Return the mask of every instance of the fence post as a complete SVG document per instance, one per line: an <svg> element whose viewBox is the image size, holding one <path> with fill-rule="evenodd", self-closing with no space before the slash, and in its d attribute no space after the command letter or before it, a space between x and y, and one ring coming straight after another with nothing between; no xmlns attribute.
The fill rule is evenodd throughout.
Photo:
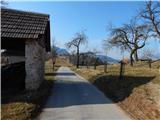
<svg viewBox="0 0 160 120"><path fill-rule="evenodd" d="M96 70L97 63L97 59L96 58L94 65L94 69Z"/></svg>
<svg viewBox="0 0 160 120"><path fill-rule="evenodd" d="M149 62L149 68L151 68L151 61L153 60L149 59L148 64Z"/></svg>
<svg viewBox="0 0 160 120"><path fill-rule="evenodd" d="M94 69L96 70L96 62L94 65Z"/></svg>
<svg viewBox="0 0 160 120"><path fill-rule="evenodd" d="M86 60L86 64L87 70L89 68L88 63Z"/></svg>
<svg viewBox="0 0 160 120"><path fill-rule="evenodd" d="M105 62L104 68L104 72L107 73L107 63Z"/></svg>
<svg viewBox="0 0 160 120"><path fill-rule="evenodd" d="M125 65L123 61L120 61L120 72L119 79L122 80L124 76Z"/></svg>
<svg viewBox="0 0 160 120"><path fill-rule="evenodd" d="M57 61L54 59L57 59L53 57L52 59L53 69L54 70L55 61Z"/></svg>

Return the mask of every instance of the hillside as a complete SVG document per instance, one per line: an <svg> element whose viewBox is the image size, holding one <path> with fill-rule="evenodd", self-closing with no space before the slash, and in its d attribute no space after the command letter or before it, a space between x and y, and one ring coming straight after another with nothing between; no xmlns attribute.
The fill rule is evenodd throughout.
<svg viewBox="0 0 160 120"><path fill-rule="evenodd" d="M120 60L117 60L111 57L104 55L96 55L96 58L100 59L98 60L104 63L105 62L107 62L111 64L116 63L120 62L118 61ZM66 49L57 47L55 45L56 52L58 56L69 56L70 54Z"/></svg>
<svg viewBox="0 0 160 120"><path fill-rule="evenodd" d="M118 63L119 61L111 57L104 55L96 55L96 57L104 63L105 62L107 62L111 64L114 63Z"/></svg>
<svg viewBox="0 0 160 120"><path fill-rule="evenodd" d="M67 50L63 48L55 47L57 55L62 56L66 56L70 55L68 51Z"/></svg>

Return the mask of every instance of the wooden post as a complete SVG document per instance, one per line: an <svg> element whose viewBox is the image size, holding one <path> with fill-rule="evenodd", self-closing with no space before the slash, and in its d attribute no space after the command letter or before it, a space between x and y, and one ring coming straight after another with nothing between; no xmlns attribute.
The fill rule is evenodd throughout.
<svg viewBox="0 0 160 120"><path fill-rule="evenodd" d="M107 73L107 63L105 61L104 68L104 72Z"/></svg>
<svg viewBox="0 0 160 120"><path fill-rule="evenodd" d="M96 62L94 65L94 69L96 70Z"/></svg>
<svg viewBox="0 0 160 120"><path fill-rule="evenodd" d="M54 67L56 59L54 56L52 59L53 67L53 71L54 69Z"/></svg>
<svg viewBox="0 0 160 120"><path fill-rule="evenodd" d="M122 80L124 76L125 65L123 61L120 61L120 72L119 79Z"/></svg>
<svg viewBox="0 0 160 120"><path fill-rule="evenodd" d="M149 59L148 64L149 62L149 68L151 68L151 61L153 60Z"/></svg>
<svg viewBox="0 0 160 120"><path fill-rule="evenodd" d="M88 60L86 63L87 69L89 68L88 64Z"/></svg>

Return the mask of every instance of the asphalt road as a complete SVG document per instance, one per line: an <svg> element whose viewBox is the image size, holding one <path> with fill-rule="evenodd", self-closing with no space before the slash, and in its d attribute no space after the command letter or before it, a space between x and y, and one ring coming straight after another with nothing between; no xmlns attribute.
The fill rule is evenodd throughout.
<svg viewBox="0 0 160 120"><path fill-rule="evenodd" d="M52 93L47 102L43 110L38 119L43 120L130 120L130 118L125 112L109 99L100 91L86 80L81 77L66 67L60 67L56 74L56 78L55 76L56 81L52 91Z"/></svg>

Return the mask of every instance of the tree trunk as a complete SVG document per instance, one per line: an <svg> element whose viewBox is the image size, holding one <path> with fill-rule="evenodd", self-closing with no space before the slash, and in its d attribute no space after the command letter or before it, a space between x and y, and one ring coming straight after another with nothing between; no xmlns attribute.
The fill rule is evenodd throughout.
<svg viewBox="0 0 160 120"><path fill-rule="evenodd" d="M77 64L76 65L78 69L79 67L79 47L77 47Z"/></svg>
<svg viewBox="0 0 160 120"><path fill-rule="evenodd" d="M132 49L130 55L131 66L133 66L134 58L133 60L133 55L135 55L135 54L138 49ZM138 59L138 54L137 57Z"/></svg>
<svg viewBox="0 0 160 120"><path fill-rule="evenodd" d="M135 62L136 61L138 61L139 60L138 55L138 51L137 53L138 48L134 53Z"/></svg>
<svg viewBox="0 0 160 120"><path fill-rule="evenodd" d="M134 54L133 49L130 54L130 65L133 66L133 52Z"/></svg>

